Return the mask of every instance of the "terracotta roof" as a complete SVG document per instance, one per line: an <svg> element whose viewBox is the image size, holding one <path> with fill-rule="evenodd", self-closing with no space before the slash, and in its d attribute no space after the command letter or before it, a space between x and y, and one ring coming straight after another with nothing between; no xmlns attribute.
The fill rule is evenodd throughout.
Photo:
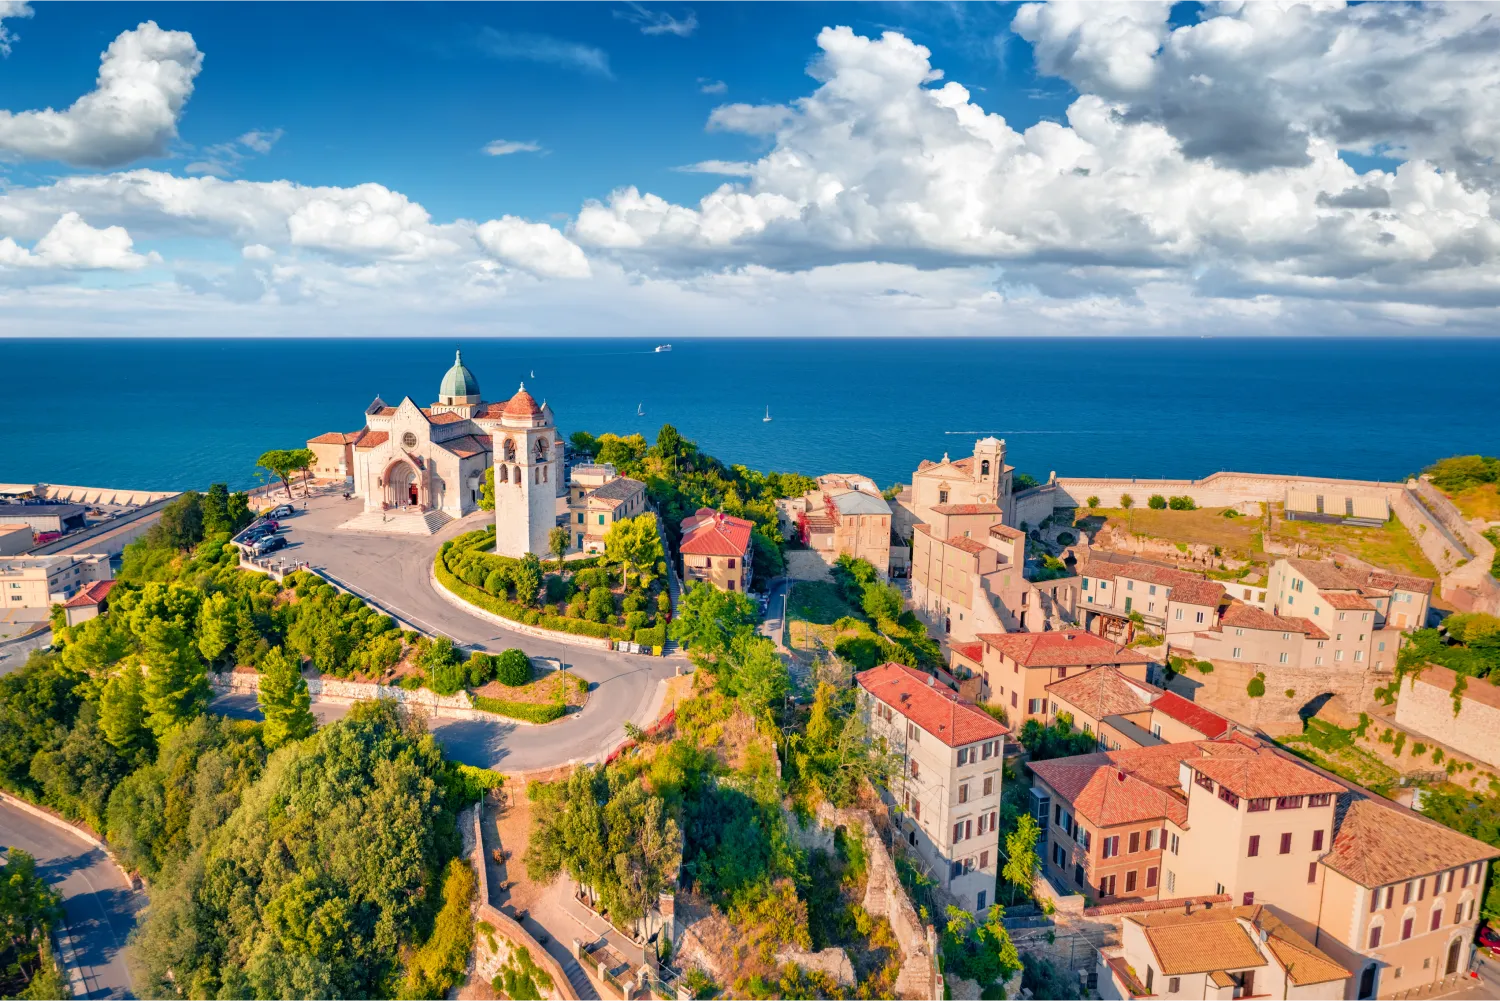
<svg viewBox="0 0 1500 1001"><path fill-rule="evenodd" d="M1221 600L1225 590L1222 584L1185 571L1138 561L1119 563L1090 558L1077 568L1078 575L1113 580L1120 576L1171 588L1170 600L1199 605L1215 605Z"/></svg>
<svg viewBox="0 0 1500 1001"><path fill-rule="evenodd" d="M705 508L701 508L695 513L682 521L683 535L679 549L684 554L727 557L744 556L750 546L753 526L750 521L727 515Z"/></svg>
<svg viewBox="0 0 1500 1001"><path fill-rule="evenodd" d="M105 600L117 582L113 579L93 581L84 587L63 605L68 608L75 608L95 605Z"/></svg>
<svg viewBox="0 0 1500 1001"><path fill-rule="evenodd" d="M522 384L518 392L505 403L501 412L504 416L525 417L534 417L541 414L541 408L531 394L527 392Z"/></svg>
<svg viewBox="0 0 1500 1001"><path fill-rule="evenodd" d="M1030 762L1030 769L1079 815L1102 828L1166 818L1180 825L1187 821L1186 801L1177 790L1179 762L1186 756L1197 754L1196 744L1158 745Z"/></svg>
<svg viewBox="0 0 1500 1001"><path fill-rule="evenodd" d="M385 405L375 410L370 412L372 416L393 416L398 408L387 405Z"/></svg>
<svg viewBox="0 0 1500 1001"><path fill-rule="evenodd" d="M1470 700L1500 709L1500 684L1483 679L1470 677L1462 695L1463 699ZM1451 692L1455 685L1458 675L1449 668L1428 663L1412 680L1439 688L1446 693ZM1500 678L1500 674L1490 676Z"/></svg>
<svg viewBox="0 0 1500 1001"><path fill-rule="evenodd" d="M427 408L422 408L421 412L431 424L444 425L459 422L467 419L461 415L451 411L447 411L434 414Z"/></svg>
<svg viewBox="0 0 1500 1001"><path fill-rule="evenodd" d="M1234 970L1266 965L1266 960L1255 948L1254 939L1264 932L1267 949L1296 985L1320 984L1348 978L1352 974L1309 942L1264 905L1201 908L1189 913L1180 910L1128 916L1124 919L1141 926L1166 975ZM1242 949L1245 942L1257 953L1253 959ZM1228 943L1231 947L1220 955L1215 949ZM1248 932L1240 920L1247 922L1256 934ZM1239 930L1240 937L1227 933L1230 928ZM1171 962L1176 968L1165 968Z"/></svg>
<svg viewBox="0 0 1500 1001"><path fill-rule="evenodd" d="M954 652L977 664L982 661L983 651L983 642L967 642L965 643L950 643L950 649Z"/></svg>
<svg viewBox="0 0 1500 1001"><path fill-rule="evenodd" d="M1172 692L1165 692L1151 703L1152 710L1157 711L1190 727L1209 739L1215 739L1223 735L1231 726L1230 722L1221 716Z"/></svg>
<svg viewBox="0 0 1500 1001"><path fill-rule="evenodd" d="M980 634L977 638L1023 666L1029 667L1148 663L1152 658L1080 629L1036 633Z"/></svg>
<svg viewBox="0 0 1500 1001"><path fill-rule="evenodd" d="M1435 584L1434 580L1408 575L1397 574L1384 571L1369 571L1366 576L1366 583L1370 585L1390 590L1399 589L1419 593L1431 593Z"/></svg>
<svg viewBox="0 0 1500 1001"><path fill-rule="evenodd" d="M1063 699L1095 721L1110 716L1146 711L1150 706L1139 690L1135 688L1112 666L1103 666L1047 685L1046 690L1058 698Z"/></svg>
<svg viewBox="0 0 1500 1001"><path fill-rule="evenodd" d="M1252 799L1342 792L1343 786L1265 746L1250 748L1233 743L1235 750L1188 761L1189 766L1242 798Z"/></svg>
<svg viewBox="0 0 1500 1001"><path fill-rule="evenodd" d="M1376 887L1412 879L1471 863L1500 857L1500 850L1461 834L1394 803L1349 786L1349 791L1339 797L1335 813L1335 832L1329 853L1322 858L1322 863L1364 887Z"/></svg>
<svg viewBox="0 0 1500 1001"><path fill-rule="evenodd" d="M465 458L476 456L492 450L492 436L466 435L435 444L456 455Z"/></svg>
<svg viewBox="0 0 1500 1001"><path fill-rule="evenodd" d="M1224 612L1221 619L1222 627L1235 627L1269 631L1305 633L1317 629L1305 619L1281 617L1254 606L1234 602Z"/></svg>
<svg viewBox="0 0 1500 1001"><path fill-rule="evenodd" d="M975 515L988 514L999 515L1003 513L1002 509L997 505L992 503L970 503L966 504L944 504L934 505L931 510L942 515Z"/></svg>
<svg viewBox="0 0 1500 1001"><path fill-rule="evenodd" d="M357 431L348 433L334 432L325 433L307 440L307 444L350 444L356 441L365 433L365 428Z"/></svg>
<svg viewBox="0 0 1500 1001"><path fill-rule="evenodd" d="M931 676L905 665L889 663L856 674L857 683L873 696L902 714L909 720L950 747L955 747L1003 736L1009 730L988 714L960 698L951 690Z"/></svg>
<svg viewBox="0 0 1500 1001"><path fill-rule="evenodd" d="M1195 578L1184 583L1173 585L1170 597L1171 601L1200 605L1215 606L1221 601L1225 593L1225 587L1218 582L1199 578Z"/></svg>
<svg viewBox="0 0 1500 1001"><path fill-rule="evenodd" d="M998 524L990 527L989 534L999 536L1006 539L1014 541L1025 537L1025 534L1019 530L1002 524Z"/></svg>
<svg viewBox="0 0 1500 1001"><path fill-rule="evenodd" d="M1319 590L1319 596L1331 606L1336 609L1355 610L1373 610L1373 605L1364 597L1358 594L1339 591L1329 591Z"/></svg>
<svg viewBox="0 0 1500 1001"><path fill-rule="evenodd" d="M960 549L972 555L982 552L989 547L975 539L964 536L953 536L944 541L946 545Z"/></svg>
<svg viewBox="0 0 1500 1001"><path fill-rule="evenodd" d="M620 476L594 489L588 494L589 500L598 499L606 501L611 501L617 504L629 498L639 491L645 489L645 484L639 481L629 477Z"/></svg>
<svg viewBox="0 0 1500 1001"><path fill-rule="evenodd" d="M1287 971L1289 978L1296 985L1318 984L1348 978L1351 973L1293 929L1268 908L1256 904L1253 908L1239 907L1236 912L1254 910L1254 916L1248 916L1254 926L1267 932L1266 944L1277 960Z"/></svg>
<svg viewBox="0 0 1500 1001"><path fill-rule="evenodd" d="M1282 616L1286 621L1300 624L1308 639L1325 640L1329 638L1328 634L1310 620L1303 617L1291 616Z"/></svg>
<svg viewBox="0 0 1500 1001"><path fill-rule="evenodd" d="M1318 589L1357 590L1361 582L1331 562L1292 558L1287 560L1288 564Z"/></svg>
<svg viewBox="0 0 1500 1001"><path fill-rule="evenodd" d="M385 443L389 440L389 433L382 431L370 431L361 438L355 447L359 449L369 449Z"/></svg>

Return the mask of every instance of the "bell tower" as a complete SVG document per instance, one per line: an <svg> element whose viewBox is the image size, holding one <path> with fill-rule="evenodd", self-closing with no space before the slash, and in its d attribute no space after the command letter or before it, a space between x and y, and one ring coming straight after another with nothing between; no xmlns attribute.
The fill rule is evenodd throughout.
<svg viewBox="0 0 1500 1001"><path fill-rule="evenodd" d="M548 408L538 404L522 383L518 392L501 409L500 424L492 432L495 492L496 553L517 558L528 552L543 556L547 553L549 532L557 524L558 486L561 476L561 451L555 448L557 433Z"/></svg>

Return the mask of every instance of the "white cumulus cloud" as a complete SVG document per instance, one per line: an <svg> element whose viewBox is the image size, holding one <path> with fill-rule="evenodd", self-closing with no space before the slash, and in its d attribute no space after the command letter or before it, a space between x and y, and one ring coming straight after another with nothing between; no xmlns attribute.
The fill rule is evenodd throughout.
<svg viewBox="0 0 1500 1001"><path fill-rule="evenodd" d="M140 158L164 153L168 142L176 136L176 125L202 64L202 56L189 33L163 30L150 20L117 36L103 55L95 89L79 98L67 110L0 111L0 153L32 159L57 160L78 166L116 167Z"/></svg>
<svg viewBox="0 0 1500 1001"><path fill-rule="evenodd" d="M115 225L100 229L92 227L75 212L68 212L61 216L55 223L30 249L20 246L10 237L0 238L0 267L62 270L67 271L105 270L136 270L159 258L134 252L132 239L124 228Z"/></svg>
<svg viewBox="0 0 1500 1001"><path fill-rule="evenodd" d="M543 277L562 278L587 278L592 273L588 261L581 249L553 227L507 215L481 224L474 234L480 246L499 261Z"/></svg>
<svg viewBox="0 0 1500 1001"><path fill-rule="evenodd" d="M33 13L32 8L23 0L0 0L0 56L9 56L17 36L5 26L4 21L8 19L31 17Z"/></svg>
<svg viewBox="0 0 1500 1001"><path fill-rule="evenodd" d="M497 139L486 144L481 151L491 156L502 156L525 152L542 152L541 143L534 141L517 141Z"/></svg>

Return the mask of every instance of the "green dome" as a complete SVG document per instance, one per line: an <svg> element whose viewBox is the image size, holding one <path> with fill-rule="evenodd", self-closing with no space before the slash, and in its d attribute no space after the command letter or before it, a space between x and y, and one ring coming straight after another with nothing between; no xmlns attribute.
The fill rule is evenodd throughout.
<svg viewBox="0 0 1500 1001"><path fill-rule="evenodd" d="M475 375L462 363L461 352L456 351L454 363L442 379L439 394L440 398L461 397L478 397L481 391Z"/></svg>

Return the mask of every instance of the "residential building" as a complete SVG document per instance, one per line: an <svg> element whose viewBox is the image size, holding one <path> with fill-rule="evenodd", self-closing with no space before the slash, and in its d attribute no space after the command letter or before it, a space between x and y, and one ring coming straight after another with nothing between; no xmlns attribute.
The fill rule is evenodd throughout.
<svg viewBox="0 0 1500 1001"><path fill-rule="evenodd" d="M998 832L1005 726L922 671L898 664L890 663L856 674L858 706L873 739L883 739L888 749L900 757L900 772L885 793L900 810L899 827L938 885L972 912L982 913L994 902L997 872L1000 866Z"/></svg>
<svg viewBox="0 0 1500 1001"><path fill-rule="evenodd" d="M951 647L954 675L978 680L971 693L976 700L1005 707L1011 727L1019 728L1027 719L1036 718L1045 724L1052 715L1046 686L1100 665L1115 665L1127 677L1146 682L1152 660L1143 651L1133 650L1078 629L1034 633L980 634L976 645L967 644Z"/></svg>
<svg viewBox="0 0 1500 1001"><path fill-rule="evenodd" d="M84 586L63 604L65 619L68 626L74 626L103 614L108 609L108 597L117 582L113 578L94 581Z"/></svg>
<svg viewBox="0 0 1500 1001"><path fill-rule="evenodd" d="M1226 593L1223 585L1204 577L1157 563L1093 551L1076 569L1080 579L1079 616L1085 628L1104 637L1129 643L1139 628L1172 641L1213 626L1217 610Z"/></svg>
<svg viewBox="0 0 1500 1001"><path fill-rule="evenodd" d="M590 553L603 553L605 536L615 522L644 513L647 508L646 485L641 481L616 474L612 465L573 466L569 471L567 510L563 517L569 526L575 550Z"/></svg>
<svg viewBox="0 0 1500 1001"><path fill-rule="evenodd" d="M1171 999L1245 998L1322 999L1344 996L1350 972L1306 939L1268 908L1260 905L1204 908L1189 904L1182 910L1125 915L1122 920L1120 945L1100 952L1099 994L1101 998L1120 999L1148 996Z"/></svg>
<svg viewBox="0 0 1500 1001"><path fill-rule="evenodd" d="M350 432L328 432L307 440L307 447L314 453L314 462L310 474L314 480L327 481L337 481L352 477L354 472L354 449L365 435L372 432L365 428Z"/></svg>
<svg viewBox="0 0 1500 1001"><path fill-rule="evenodd" d="M56 554L58 555L0 557L0 605L7 609L49 609L52 604L66 602L82 587L97 580L105 580L113 577L108 554Z"/></svg>
<svg viewBox="0 0 1500 1001"><path fill-rule="evenodd" d="M931 525L937 538L966 534L978 537L992 525L1012 523L1010 517L1014 467L1005 464L1006 445L1003 440L987 437L976 441L971 456L953 460L945 453L940 461L922 460L913 475L910 487L897 497L897 535L904 539L909 537L917 524Z"/></svg>
<svg viewBox="0 0 1500 1001"><path fill-rule="evenodd" d="M1232 727L1228 720L1175 694L1129 677L1113 666L1103 665L1046 686L1050 717L1054 720L1062 713L1069 714L1076 729L1087 729L1096 735L1102 751L1220 737Z"/></svg>
<svg viewBox="0 0 1500 1001"><path fill-rule="evenodd" d="M1500 687L1470 678L1460 691L1458 675L1447 667L1429 664L1416 673L1404 676L1397 701L1396 722L1407 729L1423 734L1455 750L1500 768Z"/></svg>
<svg viewBox="0 0 1500 1001"><path fill-rule="evenodd" d="M681 523L682 534L679 549L682 559L684 582L704 581L721 590L745 592L750 587L753 552L753 523L706 508L700 508Z"/></svg>
<svg viewBox="0 0 1500 1001"><path fill-rule="evenodd" d="M9 556L22 554L34 546L34 533L28 524L18 523L10 524L0 524L0 556Z"/></svg>
<svg viewBox="0 0 1500 1001"><path fill-rule="evenodd" d="M788 507L795 520L795 529L801 540L831 564L841 555L865 559L873 565L882 578L890 576L893 568L892 510L873 480L856 474L827 474L818 478L818 487ZM898 562L905 563L905 546L902 542Z"/></svg>
<svg viewBox="0 0 1500 1001"><path fill-rule="evenodd" d="M1465 970L1488 864L1500 851L1333 776L1249 735L1234 731L1222 738L1104 752L1032 763L1034 812L1045 821L1045 872L1054 882L1104 900L1167 900L1225 893L1242 906L1265 905L1352 975L1343 998L1388 997L1435 983Z"/></svg>
<svg viewBox="0 0 1500 1001"><path fill-rule="evenodd" d="M938 536L933 525L917 524L913 530L911 566L911 606L937 637L953 643L971 643L980 633L1056 629L1073 622L1078 580L1070 577L1034 582L1027 579L1025 569L1025 534L998 523L971 535Z"/></svg>
<svg viewBox="0 0 1500 1001"><path fill-rule="evenodd" d="M1363 670L1365 665L1364 655L1357 663L1351 656L1335 661L1330 635L1310 620L1300 617L1276 615L1261 608L1235 601L1223 609L1212 627L1177 639L1177 647L1191 651L1196 658L1211 660L1230 660L1298 668L1306 666L1333 668L1338 664Z"/></svg>
<svg viewBox="0 0 1500 1001"><path fill-rule="evenodd" d="M1326 664L1363 663L1377 670L1392 670L1402 632L1425 627L1434 581L1412 576L1339 566L1332 562L1282 558L1272 565L1267 577L1267 599L1274 614L1305 618L1330 635L1325 652L1333 658Z"/></svg>

